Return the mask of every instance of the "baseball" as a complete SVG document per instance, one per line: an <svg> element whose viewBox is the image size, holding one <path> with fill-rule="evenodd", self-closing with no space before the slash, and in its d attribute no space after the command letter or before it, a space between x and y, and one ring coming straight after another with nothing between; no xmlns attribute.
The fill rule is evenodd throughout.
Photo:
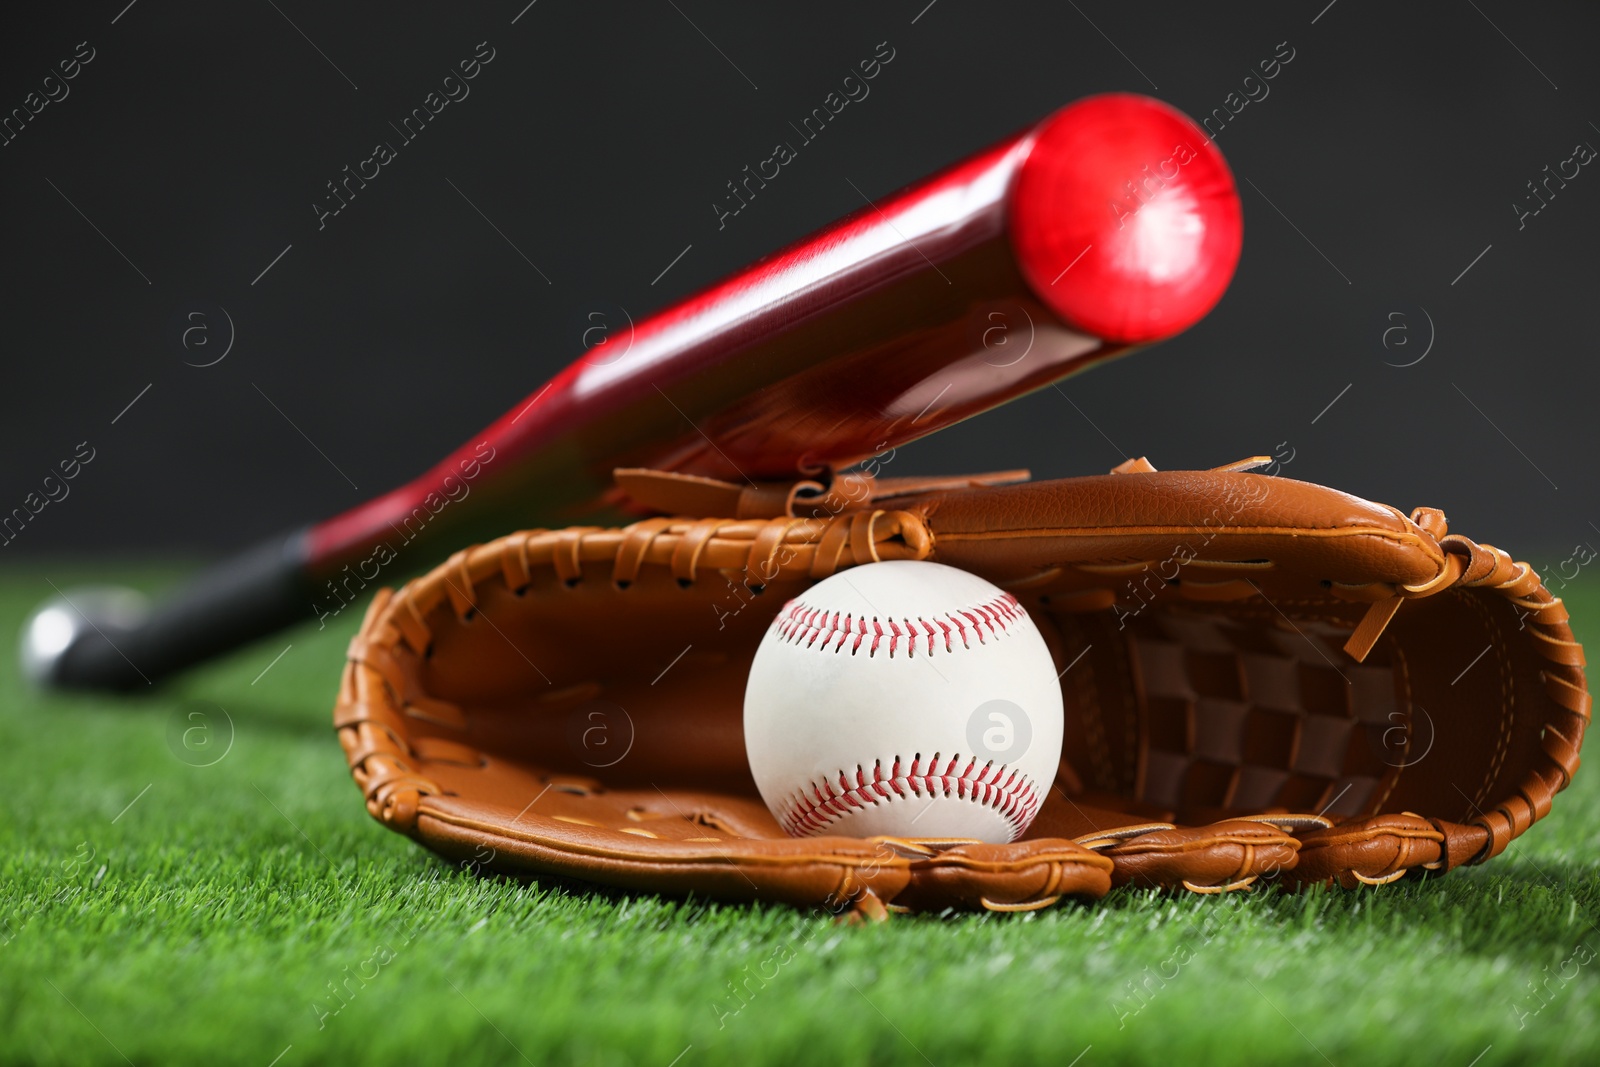
<svg viewBox="0 0 1600 1067"><path fill-rule="evenodd" d="M745 694L744 727L748 758L760 794L785 831L794 836L830 835L1013 841L1027 829L1055 778L1062 745L1064 703L1050 652L1034 623L1015 597L973 574L932 562L888 561L847 569L820 582L785 605L765 635L753 660Z"/></svg>

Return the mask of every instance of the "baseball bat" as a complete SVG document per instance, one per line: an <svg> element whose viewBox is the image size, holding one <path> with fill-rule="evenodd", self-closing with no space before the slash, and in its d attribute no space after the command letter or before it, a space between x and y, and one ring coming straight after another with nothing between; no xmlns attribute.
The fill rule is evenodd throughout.
<svg viewBox="0 0 1600 1067"><path fill-rule="evenodd" d="M24 633L23 666L42 685L111 690L138 688L296 622L335 615L366 588L433 564L463 545L525 526L620 520L626 513L610 485L614 467L650 467L740 482L826 475L1193 325L1219 300L1233 274L1242 241L1240 207L1230 171L1214 143L1188 117L1146 96L1107 94L1069 104L1038 124L892 195L865 202L858 211L605 340L423 475L379 497L217 564L150 610L115 590L71 593L38 609Z"/></svg>

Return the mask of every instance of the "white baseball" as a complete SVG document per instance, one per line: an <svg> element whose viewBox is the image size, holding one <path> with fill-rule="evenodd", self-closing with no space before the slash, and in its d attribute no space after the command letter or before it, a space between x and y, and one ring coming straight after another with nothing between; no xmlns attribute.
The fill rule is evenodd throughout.
<svg viewBox="0 0 1600 1067"><path fill-rule="evenodd" d="M1008 842L1020 836L1031 822L1056 775L1063 742L1063 699L1051 656L1036 626L1014 596L966 571L931 562L889 561L843 570L786 604L765 635L752 664L745 695L744 728L748 759L762 798L789 835L887 836Z"/></svg>

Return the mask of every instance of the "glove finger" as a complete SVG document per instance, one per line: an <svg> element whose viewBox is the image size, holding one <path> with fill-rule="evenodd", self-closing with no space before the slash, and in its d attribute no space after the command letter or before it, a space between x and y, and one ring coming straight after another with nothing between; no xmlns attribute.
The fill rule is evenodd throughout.
<svg viewBox="0 0 1600 1067"><path fill-rule="evenodd" d="M768 900L841 912L867 892L891 900L909 882L909 861L876 841L841 837L787 838L748 838L729 835L702 825L689 829L684 818L672 815L653 822L612 825L601 822L607 807L595 803L571 805L581 816L530 812L522 815L504 806L458 796L435 795L422 798L413 836L442 855L485 869L517 874L556 875L624 889L695 894L730 901Z"/></svg>
<svg viewBox="0 0 1600 1067"><path fill-rule="evenodd" d="M1431 821L1408 812L1359 820L1307 834L1301 841L1298 861L1289 880L1294 886L1336 882L1349 889L1364 884L1382 884L1396 880L1413 868L1437 869L1445 864L1446 836ZM1480 830L1486 844L1488 835Z"/></svg>
<svg viewBox="0 0 1600 1067"><path fill-rule="evenodd" d="M925 910L951 906L998 911L1020 911L1048 907L1066 896L1094 901L1111 889L1112 860L1065 839L1035 839L1007 844L970 844L957 846L912 863L910 883L890 903L897 910Z"/></svg>
<svg viewBox="0 0 1600 1067"><path fill-rule="evenodd" d="M1197 892L1217 892L1243 888L1262 877L1270 877L1295 867L1300 840L1267 820L1233 819L1195 827L1167 827L1124 836L1120 830L1079 839L1079 843L1096 849L1113 861L1112 885L1165 888L1180 885Z"/></svg>

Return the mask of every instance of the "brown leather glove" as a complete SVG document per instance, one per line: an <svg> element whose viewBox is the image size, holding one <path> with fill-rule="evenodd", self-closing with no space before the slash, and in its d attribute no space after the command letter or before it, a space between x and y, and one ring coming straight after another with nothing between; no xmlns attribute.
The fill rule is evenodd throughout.
<svg viewBox="0 0 1600 1067"><path fill-rule="evenodd" d="M1575 769L1591 702L1566 611L1524 563L1452 534L1439 510L1403 512L1314 485L1243 472L1253 461L1209 472L1158 472L1139 459L1108 476L1001 485L1009 477L880 480L843 474L825 492L820 484L742 486L649 471L618 471L618 486L637 509L664 514L629 526L520 532L458 553L431 573L377 596L350 648L333 721L372 816L470 868L559 875L633 889L862 909L1032 908L1130 883L1216 892L1263 882L1369 884L1490 859L1546 812ZM747 669L763 632L787 600L839 569L883 559L930 559L971 571L1015 593L1043 632L1060 668L1066 711L1064 756L1049 798L1021 841L1005 845L785 835L755 793L740 729Z"/></svg>

